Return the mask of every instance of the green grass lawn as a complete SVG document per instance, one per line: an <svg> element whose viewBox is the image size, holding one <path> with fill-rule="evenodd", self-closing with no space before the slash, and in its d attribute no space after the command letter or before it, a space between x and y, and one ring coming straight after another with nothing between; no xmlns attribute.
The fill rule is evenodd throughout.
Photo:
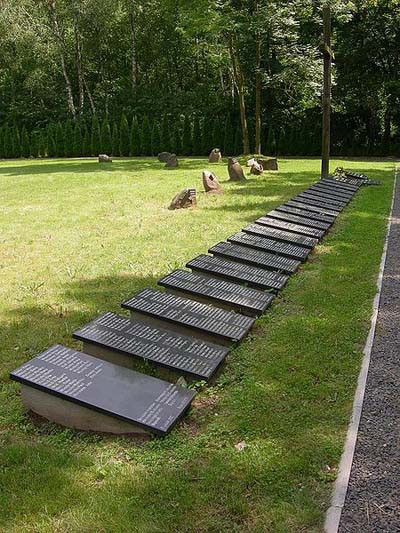
<svg viewBox="0 0 400 533"><path fill-rule="evenodd" d="M0 531L137 532L255 532L320 531L347 428L364 343L368 329L392 190L394 166L390 161L332 161L332 168L338 165L356 169L382 181L382 187L363 188L310 259L290 281L270 310L256 325L250 337L229 356L225 369L213 385L200 391L189 415L168 437L139 441L131 438L90 435L67 430L24 414L17 385L8 379L8 372L54 343L78 346L71 338L71 332L105 310L120 312L120 301L145 287L154 286L159 278L233 233L304 188L318 178L319 160L281 160L279 172L249 179L246 183L227 183L226 165L213 166L226 193L208 197L199 191L197 210L167 211L168 204L178 190L194 186L201 192L201 170L209 165L202 159L184 159L178 169L166 171L152 159L119 160L106 167L92 160L0 162L0 336ZM246 446L240 452L234 446L242 441Z"/></svg>

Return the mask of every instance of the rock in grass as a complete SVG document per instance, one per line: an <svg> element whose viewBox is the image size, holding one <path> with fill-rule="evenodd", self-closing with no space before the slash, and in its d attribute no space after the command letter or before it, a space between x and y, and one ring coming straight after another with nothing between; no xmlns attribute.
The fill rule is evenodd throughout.
<svg viewBox="0 0 400 533"><path fill-rule="evenodd" d="M170 154L167 160L164 168L174 168L178 167L178 162L176 154Z"/></svg>
<svg viewBox="0 0 400 533"><path fill-rule="evenodd" d="M251 167L250 172L250 174L255 175L261 175L263 172L263 167L259 162L255 161L254 162Z"/></svg>
<svg viewBox="0 0 400 533"><path fill-rule="evenodd" d="M262 165L264 170L274 170L274 171L278 170L278 167L277 158L272 157L268 157L266 158L258 158L257 161Z"/></svg>
<svg viewBox="0 0 400 533"><path fill-rule="evenodd" d="M210 152L209 157L209 163L219 163L222 159L222 154L220 149L219 148L215 148Z"/></svg>
<svg viewBox="0 0 400 533"><path fill-rule="evenodd" d="M196 189L185 189L177 194L173 199L169 207L169 210L181 209L186 208L196 207L197 203L196 194Z"/></svg>
<svg viewBox="0 0 400 533"><path fill-rule="evenodd" d="M203 170L202 175L203 184L205 192L207 193L220 194L223 192L221 187L215 174L207 170Z"/></svg>
<svg viewBox="0 0 400 533"><path fill-rule="evenodd" d="M112 163L112 158L109 156L105 154L99 154L98 158L98 162L101 163Z"/></svg>
<svg viewBox="0 0 400 533"><path fill-rule="evenodd" d="M246 179L242 168L240 164L237 159L233 157L229 157L228 162L228 171L230 179L230 181L245 181Z"/></svg>
<svg viewBox="0 0 400 533"><path fill-rule="evenodd" d="M171 153L169 152L164 151L164 152L159 153L157 157L160 162L166 163L171 155Z"/></svg>

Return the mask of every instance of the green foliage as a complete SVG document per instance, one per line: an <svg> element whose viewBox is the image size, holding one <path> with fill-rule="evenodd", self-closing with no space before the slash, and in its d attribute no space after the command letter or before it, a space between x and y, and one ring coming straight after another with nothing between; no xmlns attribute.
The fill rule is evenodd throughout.
<svg viewBox="0 0 400 533"><path fill-rule="evenodd" d="M137 156L141 155L141 133L138 121L136 117L133 117L132 120L130 135L130 155L133 156Z"/></svg>
<svg viewBox="0 0 400 533"><path fill-rule="evenodd" d="M171 145L170 138L171 133L170 128L170 123L169 118L167 114L164 114L162 118L160 129L160 151L165 151L169 152L174 149Z"/></svg>
<svg viewBox="0 0 400 533"><path fill-rule="evenodd" d="M12 156L13 158L17 158L21 157L21 144L19 130L18 128L15 124L12 129Z"/></svg>
<svg viewBox="0 0 400 533"><path fill-rule="evenodd" d="M108 121L105 117L102 121L101 126L101 136L100 143L101 153L105 154L110 155L110 154L112 150L112 142L110 126Z"/></svg>
<svg viewBox="0 0 400 533"><path fill-rule="evenodd" d="M243 153L243 143L242 130L240 125L237 125L235 130L234 145L234 155L237 156Z"/></svg>
<svg viewBox="0 0 400 533"><path fill-rule="evenodd" d="M5 158L11 158L14 156L13 155L12 133L8 125L6 125L3 130L3 134L4 138L3 143L4 148L3 149Z"/></svg>
<svg viewBox="0 0 400 533"><path fill-rule="evenodd" d="M27 158L29 158L30 154L30 141L28 132L26 127L24 126L21 133L21 153L22 157Z"/></svg>
<svg viewBox="0 0 400 533"><path fill-rule="evenodd" d="M59 122L58 121L56 128L56 156L58 157L62 157L65 155L64 142L64 130L63 125Z"/></svg>
<svg viewBox="0 0 400 533"><path fill-rule="evenodd" d="M41 129L39 133L38 140L38 155L43 158L47 156L47 135L45 130Z"/></svg>
<svg viewBox="0 0 400 533"><path fill-rule="evenodd" d="M182 154L187 156L193 154L193 146L192 127L191 120L189 115L185 115L184 120L183 126L182 145Z"/></svg>
<svg viewBox="0 0 400 533"><path fill-rule="evenodd" d="M211 152L212 148L212 142L210 126L210 121L209 119L206 115L203 119L202 123L201 134L201 155L207 155Z"/></svg>
<svg viewBox="0 0 400 533"><path fill-rule="evenodd" d="M86 125L84 125L83 130L82 151L82 156L83 156L87 157L91 155L91 138L88 129Z"/></svg>
<svg viewBox="0 0 400 533"><path fill-rule="evenodd" d="M94 156L98 156L101 150L100 126L98 118L95 114L92 118L91 133L91 155Z"/></svg>
<svg viewBox="0 0 400 533"><path fill-rule="evenodd" d="M39 134L36 130L31 133L30 149L31 151L31 156L35 158L39 157Z"/></svg>
<svg viewBox="0 0 400 533"><path fill-rule="evenodd" d="M119 144L120 146L120 138L119 131L117 123L113 123L112 136L112 147L111 154L114 156L118 156L120 151Z"/></svg>
<svg viewBox="0 0 400 533"><path fill-rule="evenodd" d="M65 123L64 132L64 155L67 157L72 157L74 153L74 131L73 127L72 122L69 118Z"/></svg>
<svg viewBox="0 0 400 533"><path fill-rule="evenodd" d="M277 147L275 133L272 127L270 127L268 131L267 138L266 147L266 151L268 155L276 155Z"/></svg>
<svg viewBox="0 0 400 533"><path fill-rule="evenodd" d="M159 125L156 120L153 123L151 139L151 147L152 155L155 156L160 152L160 130Z"/></svg>
<svg viewBox="0 0 400 533"><path fill-rule="evenodd" d="M183 141L182 137L183 133L181 119L180 117L170 118L170 126L171 124L170 133L170 140L171 152L172 152L178 155L182 155L183 151L182 143Z"/></svg>
<svg viewBox="0 0 400 533"><path fill-rule="evenodd" d="M120 128L119 151L119 155L124 156L129 156L130 150L130 135L128 121L126 115L122 113L120 123Z"/></svg>
<svg viewBox="0 0 400 533"><path fill-rule="evenodd" d="M203 155L202 154L202 135L199 116L195 115L193 123L193 154L197 156Z"/></svg>
<svg viewBox="0 0 400 533"><path fill-rule="evenodd" d="M230 114L228 114L225 122L224 137L224 142L222 148L224 155L231 156L235 154L235 132L233 126L232 120Z"/></svg>
<svg viewBox="0 0 400 533"><path fill-rule="evenodd" d="M221 127L221 123L219 117L215 117L212 124L211 139L212 137L212 148L218 148L222 150L223 150L224 138L223 128Z"/></svg>
<svg viewBox="0 0 400 533"><path fill-rule="evenodd" d="M151 134L151 129L149 120L147 116L146 115L142 121L141 128L141 155L145 156L149 156L152 155Z"/></svg>
<svg viewBox="0 0 400 533"><path fill-rule="evenodd" d="M47 156L50 157L56 157L57 153L55 134L56 132L56 126L52 123L50 123L47 128L47 137L46 141L47 147Z"/></svg>
<svg viewBox="0 0 400 533"><path fill-rule="evenodd" d="M75 124L74 128L73 145L73 155L74 157L78 157L82 155L82 139L81 126L79 121L78 120Z"/></svg>

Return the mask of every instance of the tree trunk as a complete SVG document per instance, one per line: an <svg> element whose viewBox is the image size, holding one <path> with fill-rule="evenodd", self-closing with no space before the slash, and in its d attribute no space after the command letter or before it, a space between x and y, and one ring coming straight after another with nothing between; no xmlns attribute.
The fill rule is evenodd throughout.
<svg viewBox="0 0 400 533"><path fill-rule="evenodd" d="M132 0L131 3L130 19L131 35L131 81L132 91L135 92L137 87L138 75L138 71L136 43L136 30L135 23L136 25L135 14L135 0Z"/></svg>
<svg viewBox="0 0 400 533"><path fill-rule="evenodd" d="M47 5L50 19L53 25L53 29L55 38L59 49L60 57L60 62L61 68L65 82L67 95L67 100L68 108L74 120L76 119L76 111L73 97L72 86L68 74L66 67L65 56L65 43L62 28L58 20L56 9L56 0L48 0Z"/></svg>
<svg viewBox="0 0 400 533"><path fill-rule="evenodd" d="M249 138L246 114L246 110L244 90L244 83L243 74L240 63L234 43L234 36L231 34L229 37L229 48L233 70L235 85L238 93L239 101L240 113L242 130L243 146L243 154L250 154Z"/></svg>
<svg viewBox="0 0 400 533"><path fill-rule="evenodd" d="M256 36L256 61L255 84L255 154L261 154L261 38L260 33L257 29ZM258 0L255 0L255 15L258 22L258 6L259 8Z"/></svg>
<svg viewBox="0 0 400 533"><path fill-rule="evenodd" d="M72 6L73 18L74 35L75 47L75 57L77 73L78 84L79 92L79 114L81 115L83 111L85 90L84 89L82 62L81 39L79 27L79 8L76 4L76 0L73 0Z"/></svg>

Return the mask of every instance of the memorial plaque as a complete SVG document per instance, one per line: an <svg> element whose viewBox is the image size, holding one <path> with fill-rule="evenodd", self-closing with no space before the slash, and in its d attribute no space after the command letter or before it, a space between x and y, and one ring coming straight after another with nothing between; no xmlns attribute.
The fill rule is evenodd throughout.
<svg viewBox="0 0 400 533"><path fill-rule="evenodd" d="M189 407L195 393L187 389L96 358L59 345L55 345L11 373L11 379L33 388L66 400L97 412L105 414L161 435L166 435Z"/></svg>
<svg viewBox="0 0 400 533"><path fill-rule="evenodd" d="M351 200L351 198L341 196L339 197L335 194L330 191L322 188L317 188L313 186L304 191L304 193L309 194L320 197L339 204L343 204L347 205Z"/></svg>
<svg viewBox="0 0 400 533"><path fill-rule="evenodd" d="M294 214L281 212L277 210L272 210L265 215L272 218L306 226L313 228L319 229L325 232L330 228L331 224L317 220L308 218L303 216L295 215Z"/></svg>
<svg viewBox="0 0 400 533"><path fill-rule="evenodd" d="M359 187L345 182L342 182L336 179L329 178L325 178L320 180L320 183L326 184L332 187L342 190L357 192Z"/></svg>
<svg viewBox="0 0 400 533"><path fill-rule="evenodd" d="M322 184L314 185L309 189L318 192L326 193L333 197L338 199L339 200L350 201L353 197L355 193L353 192L341 190L340 191L335 188L321 183Z"/></svg>
<svg viewBox="0 0 400 533"><path fill-rule="evenodd" d="M338 207L340 206L330 204L319 200L316 200L315 197L310 197L309 195L299 194L291 199L292 201L304 203L309 205L313 205L317 207L320 207L325 208L330 210L334 210L340 212L343 210L343 207Z"/></svg>
<svg viewBox="0 0 400 533"><path fill-rule="evenodd" d="M320 221L330 225L331 226L335 221L335 217L331 216L324 215L310 210L291 207L285 204L283 204L275 208L277 209L275 210L285 213L296 215L310 219Z"/></svg>
<svg viewBox="0 0 400 533"><path fill-rule="evenodd" d="M235 283L212 277L201 275L183 270L175 270L160 280L158 284L168 289L186 293L210 300L213 302L223 304L231 307L240 312L254 316L258 316L263 313L268 308L274 297L272 294L256 289L241 286Z"/></svg>
<svg viewBox="0 0 400 533"><path fill-rule="evenodd" d="M180 326L196 330L224 341L239 342L246 336L254 323L254 319L243 315L218 308L182 297L151 289L146 289L122 303L122 307L147 316Z"/></svg>
<svg viewBox="0 0 400 533"><path fill-rule="evenodd" d="M310 249L278 241L261 236L253 235L243 232L238 232L228 238L228 241L255 249L279 255L304 262L307 258L310 252Z"/></svg>
<svg viewBox="0 0 400 533"><path fill-rule="evenodd" d="M321 239L325 233L325 231L320 230L304 226L303 225L286 222L269 217L263 216L255 221L256 224L262 225L291 232L316 238Z"/></svg>
<svg viewBox="0 0 400 533"><path fill-rule="evenodd" d="M311 212L316 212L314 213L330 216L335 218L339 215L339 211L334 210L326 208L320 206L316 206L309 203L306 203L300 199L296 200L289 200L283 205L287 206L307 210Z"/></svg>
<svg viewBox="0 0 400 533"><path fill-rule="evenodd" d="M345 203L336 201L331 199L328 197L323 195L319 195L311 191L307 190L298 195L299 197L308 198L314 201L319 201L332 206L332 207L336 209L339 208L343 209L346 205Z"/></svg>
<svg viewBox="0 0 400 533"><path fill-rule="evenodd" d="M152 327L147 324L132 320L109 312L96 319L74 333L75 338L85 343L85 348L87 343L115 351L126 356L128 366L130 358L139 358L175 371L183 372L199 379L208 380L214 373L225 358L229 350L228 348L183 335L178 334L167 329Z"/></svg>
<svg viewBox="0 0 400 533"><path fill-rule="evenodd" d="M288 276L273 272L267 271L261 268L225 260L218 257L213 257L206 255L200 255L185 265L195 271L199 271L214 276L218 276L242 283L246 283L254 287L265 289L278 290L282 288L288 280Z"/></svg>
<svg viewBox="0 0 400 533"><path fill-rule="evenodd" d="M274 271L279 271L289 275L295 272L299 267L301 262L296 260L273 254L264 251L254 250L247 247L227 242L220 242L208 250L208 252L218 257L223 257L243 263L256 266Z"/></svg>
<svg viewBox="0 0 400 533"><path fill-rule="evenodd" d="M242 231L246 233L267 238L281 242L289 243L308 248L314 248L318 243L318 239L312 237L308 237L301 235L282 230L253 223L245 227Z"/></svg>

